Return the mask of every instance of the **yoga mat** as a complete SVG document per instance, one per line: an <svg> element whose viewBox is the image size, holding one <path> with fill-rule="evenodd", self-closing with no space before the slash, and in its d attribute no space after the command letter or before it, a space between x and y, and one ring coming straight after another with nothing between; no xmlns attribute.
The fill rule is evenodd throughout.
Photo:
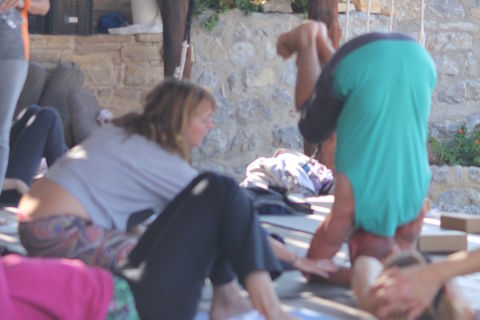
<svg viewBox="0 0 480 320"><path fill-rule="evenodd" d="M306 320L328 320L335 319L333 317L313 311L308 309L302 308L300 309L296 309L289 312L289 314L299 319ZM209 317L208 312L200 312L195 316L194 320L209 320ZM258 320L259 318L257 317L255 318L245 318L245 320Z"/></svg>

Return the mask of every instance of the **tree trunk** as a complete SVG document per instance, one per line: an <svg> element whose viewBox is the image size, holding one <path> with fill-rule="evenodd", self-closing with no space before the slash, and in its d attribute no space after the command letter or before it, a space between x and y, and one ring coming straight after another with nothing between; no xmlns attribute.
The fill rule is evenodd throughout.
<svg viewBox="0 0 480 320"><path fill-rule="evenodd" d="M335 48L338 48L339 44L340 36L340 30L338 22L338 0L309 0L308 7L308 19L320 21L324 22L327 26L329 32L329 36L332 41Z"/></svg>
<svg viewBox="0 0 480 320"><path fill-rule="evenodd" d="M163 24L163 49L164 71L164 76L165 78L173 76L176 67L180 66L180 62L182 47L182 43L186 38L189 43L190 41L190 30L187 30L187 22L189 19L188 15L191 14L189 8L191 4L191 0L159 0L158 3L160 8ZM189 78L191 70L191 53L189 47L187 54L183 76L183 78Z"/></svg>
<svg viewBox="0 0 480 320"><path fill-rule="evenodd" d="M324 22L327 25L329 36L336 50L339 46L340 34L340 30L338 22L338 0L309 0L308 7L308 19ZM336 145L336 136L333 135L322 143L316 157L318 161L326 165L329 169L334 169L334 157ZM309 156L312 155L315 149L315 145L311 144L304 140L304 153Z"/></svg>

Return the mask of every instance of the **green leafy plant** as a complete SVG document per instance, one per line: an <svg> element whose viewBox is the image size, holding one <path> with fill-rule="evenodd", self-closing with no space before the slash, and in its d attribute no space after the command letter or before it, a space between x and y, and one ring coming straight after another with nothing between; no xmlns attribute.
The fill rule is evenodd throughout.
<svg viewBox="0 0 480 320"><path fill-rule="evenodd" d="M307 12L308 8L308 0L291 0L291 3L292 11L298 13L302 13Z"/></svg>
<svg viewBox="0 0 480 320"><path fill-rule="evenodd" d="M218 21L218 14L232 8L237 8L241 10L246 14L259 11L261 0L195 0L193 14L198 15L209 9L214 11L214 13L206 18L203 23L204 27L208 30L212 30L216 25Z"/></svg>
<svg viewBox="0 0 480 320"><path fill-rule="evenodd" d="M214 30L213 29L216 25L219 19L218 14L213 14L204 20L203 25L208 31Z"/></svg>
<svg viewBox="0 0 480 320"><path fill-rule="evenodd" d="M476 128L471 134L467 134L465 126L461 126L456 133L453 141L441 141L436 137L430 136L428 141L435 158L432 162L435 164L444 165L442 164L451 165L474 166L480 166L480 129Z"/></svg>

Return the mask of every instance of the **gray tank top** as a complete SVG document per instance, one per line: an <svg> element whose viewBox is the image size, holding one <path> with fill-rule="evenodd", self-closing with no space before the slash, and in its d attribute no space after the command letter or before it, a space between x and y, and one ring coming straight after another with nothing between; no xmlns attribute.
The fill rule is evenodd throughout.
<svg viewBox="0 0 480 320"><path fill-rule="evenodd" d="M126 229L128 219L131 214L146 209L152 209L159 214L166 206L198 173L191 165L177 154L166 151L157 144L136 133L128 138L123 129L110 124L97 130L80 145L76 146L54 164L46 174L46 178L50 179L61 185L80 201L88 213L93 223L105 228Z"/></svg>

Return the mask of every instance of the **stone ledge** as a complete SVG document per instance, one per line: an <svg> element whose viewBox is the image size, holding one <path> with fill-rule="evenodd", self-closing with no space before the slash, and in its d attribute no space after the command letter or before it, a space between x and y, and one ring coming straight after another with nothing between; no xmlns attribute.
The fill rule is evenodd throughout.
<svg viewBox="0 0 480 320"><path fill-rule="evenodd" d="M476 214L480 214L480 167L446 166L431 166L432 174L432 179L428 193L428 197L432 200L432 206L441 210L451 212L462 212Z"/></svg>

